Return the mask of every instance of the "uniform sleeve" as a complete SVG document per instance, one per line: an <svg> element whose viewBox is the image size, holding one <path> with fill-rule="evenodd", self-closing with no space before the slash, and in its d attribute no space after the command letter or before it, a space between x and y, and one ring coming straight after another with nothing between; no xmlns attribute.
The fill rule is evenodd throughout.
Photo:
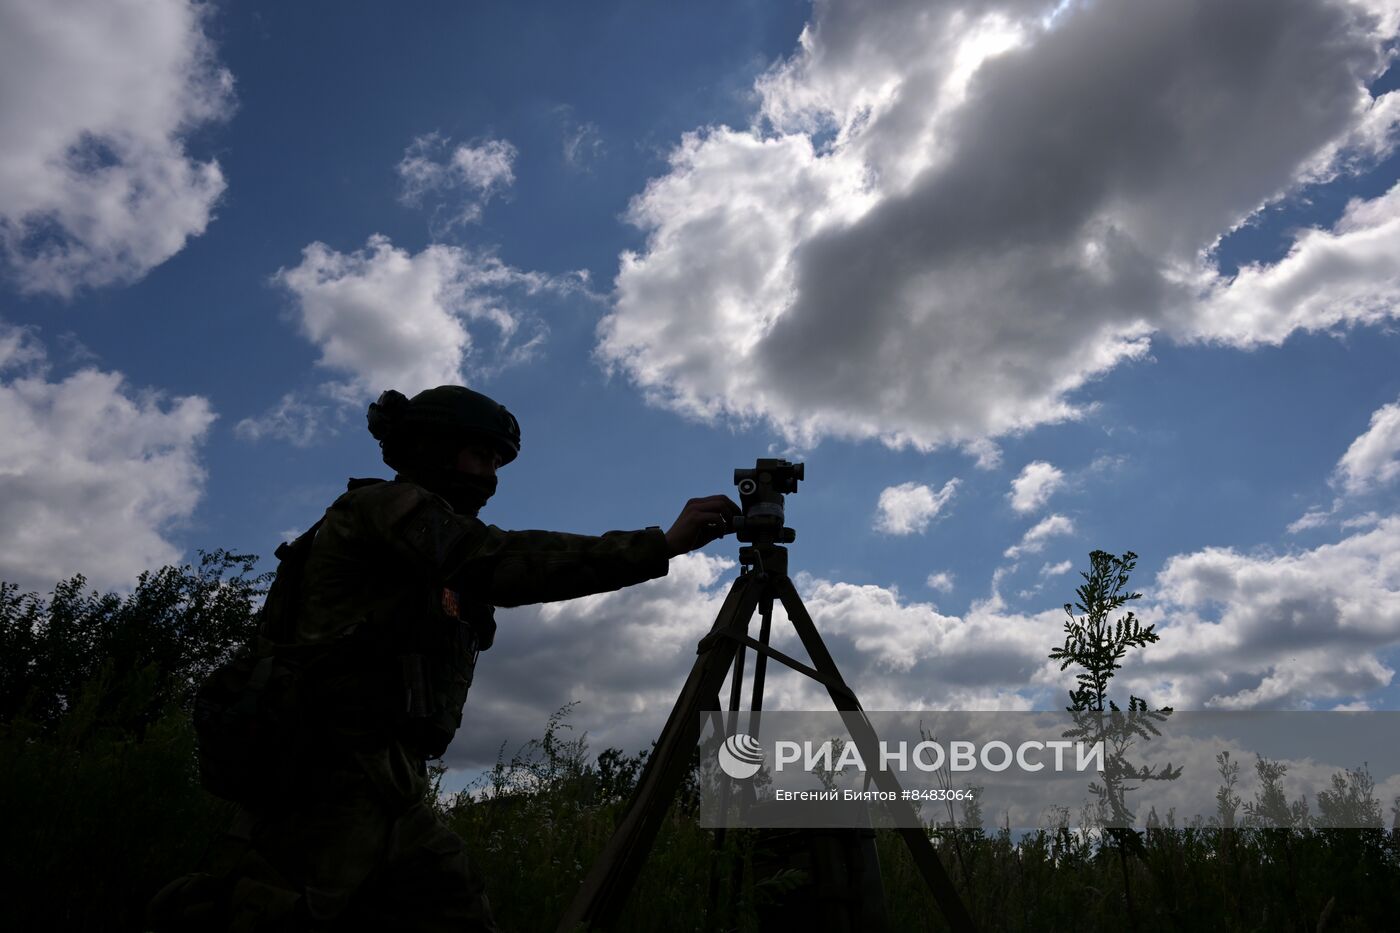
<svg viewBox="0 0 1400 933"><path fill-rule="evenodd" d="M638 531L611 531L599 537L548 531L506 531L452 511L439 498L409 484L394 484L403 488L384 491L382 507L374 510L378 530L386 535L393 549L420 566L425 566L447 586L488 604L505 607L562 600L615 590L667 574L670 554L661 528L653 527Z"/></svg>
<svg viewBox="0 0 1400 933"><path fill-rule="evenodd" d="M479 544L449 571L449 583L464 593L484 594L484 602L503 607L562 600L619 589L667 574L669 559L664 533L657 526L638 531L612 531L598 537L547 531L505 531L487 525Z"/></svg>

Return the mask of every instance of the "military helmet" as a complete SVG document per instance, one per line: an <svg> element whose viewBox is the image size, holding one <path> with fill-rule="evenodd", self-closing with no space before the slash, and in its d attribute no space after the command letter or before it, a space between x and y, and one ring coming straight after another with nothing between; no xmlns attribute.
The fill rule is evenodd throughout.
<svg viewBox="0 0 1400 933"><path fill-rule="evenodd" d="M386 447L402 441L448 442L453 443L478 438L486 440L498 451L503 466L518 457L521 436L518 422L506 408L487 396L461 386L444 385L418 393L411 400L396 390L387 390L369 407L367 415L370 433Z"/></svg>

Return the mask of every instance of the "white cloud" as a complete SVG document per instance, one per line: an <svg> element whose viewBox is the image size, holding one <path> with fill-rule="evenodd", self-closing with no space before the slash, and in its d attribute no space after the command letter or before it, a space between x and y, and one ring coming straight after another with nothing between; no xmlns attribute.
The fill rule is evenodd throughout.
<svg viewBox="0 0 1400 933"><path fill-rule="evenodd" d="M513 164L518 151L506 140L489 139L476 146L461 144L449 151L450 142L438 132L415 137L396 168L402 182L400 201L411 206L424 205L431 196L438 199L431 204L436 215L445 211L448 215L442 229L479 219L485 202L514 183ZM440 162L434 158L444 154Z"/></svg>
<svg viewBox="0 0 1400 933"><path fill-rule="evenodd" d="M964 452L973 457L977 468L986 471L998 468L1002 461L1002 451L996 443L987 438L974 438L963 445Z"/></svg>
<svg viewBox="0 0 1400 933"><path fill-rule="evenodd" d="M1015 559L1024 554L1034 554L1043 551L1047 539L1053 536L1073 534L1074 530L1073 522L1068 518L1058 513L1047 517L1025 532L1020 542L1008 548L1004 553L1005 557Z"/></svg>
<svg viewBox="0 0 1400 933"><path fill-rule="evenodd" d="M185 0L13 0L0 6L0 248L23 290L69 296L82 287L134 281L178 252L190 237L203 233L226 183L217 162L190 159L183 141L192 130L228 115L232 102L232 76L218 64L204 29L208 8Z"/></svg>
<svg viewBox="0 0 1400 933"><path fill-rule="evenodd" d="M813 580L808 582L807 608L814 618L823 619L822 630L825 635L849 639L856 652L883 669L906 672L922 659L930 657L962 627L960 618L941 614L929 604L902 602L896 590L877 586Z"/></svg>
<svg viewBox="0 0 1400 933"><path fill-rule="evenodd" d="M1344 529L1364 528L1371 527L1380 523L1384 517L1374 511L1368 511L1368 512L1345 519L1340 522L1340 527Z"/></svg>
<svg viewBox="0 0 1400 933"><path fill-rule="evenodd" d="M937 591L944 593L951 592L954 587L954 575L950 572L943 571L933 573L928 576L925 582L928 587Z"/></svg>
<svg viewBox="0 0 1400 933"><path fill-rule="evenodd" d="M1316 332L1376 323L1396 317L1400 304L1400 189L1400 184L1370 201L1353 200L1331 230L1307 229L1297 235L1286 257L1270 265L1251 264L1241 268L1234 278L1211 280L1202 301L1192 307L1187 318L1170 326L1181 336L1247 348L1265 344L1279 345L1296 331ZM1400 104L1400 92L1387 95Z"/></svg>
<svg viewBox="0 0 1400 933"><path fill-rule="evenodd" d="M1106 454L1096 457L1089 465L1089 471L1097 473L1116 471L1121 469L1128 463L1128 458L1123 455L1113 455Z"/></svg>
<svg viewBox="0 0 1400 933"><path fill-rule="evenodd" d="M1035 461L1026 465L1021 473L1012 483L1012 488L1008 496L1014 510L1023 513L1034 512L1046 503L1052 494L1064 484L1064 473L1046 461Z"/></svg>
<svg viewBox="0 0 1400 933"><path fill-rule="evenodd" d="M1295 534L1332 523L1344 509L1358 497L1394 482L1400 474L1400 402L1392 402L1372 412L1371 423L1347 448L1331 472L1330 485L1341 492L1328 509L1311 509L1288 525L1288 534ZM1374 510L1340 520L1341 529L1364 528L1380 523L1380 516Z"/></svg>
<svg viewBox="0 0 1400 933"><path fill-rule="evenodd" d="M1335 477L1347 494L1358 495L1376 487L1394 482L1400 475L1400 401L1383 406L1372 414L1368 430L1354 440L1337 464Z"/></svg>
<svg viewBox="0 0 1400 933"><path fill-rule="evenodd" d="M206 400L196 396L168 399L151 390L133 391L120 374L85 367L58 381L48 381L44 350L28 333L0 324L0 526L6 530L0 542L0 579L40 592L78 572L97 587L128 587L141 572L179 559L181 552L167 538L170 527L190 517L202 494L205 475L196 455L214 417Z"/></svg>
<svg viewBox="0 0 1400 933"><path fill-rule="evenodd" d="M1045 562L1038 572L1038 581L1034 586L1021 590L1017 596L1023 600L1032 598L1044 590L1048 582L1052 577L1059 576L1069 572L1073 566L1072 561L1066 560L1055 564ZM999 585L1001 577L996 575L994 586ZM1015 568L1016 564L1011 568L998 568L1009 572Z"/></svg>
<svg viewBox="0 0 1400 933"><path fill-rule="evenodd" d="M1287 527L1287 532L1293 534L1319 527L1325 526L1331 519L1333 512L1319 509L1309 509L1304 515L1290 523Z"/></svg>
<svg viewBox="0 0 1400 933"><path fill-rule="evenodd" d="M625 373L652 401L694 417L769 421L795 443L835 434L927 448L1008 434L1084 413L1074 394L1098 375L1146 354L1153 333L1245 345L1282 339L1290 330L1377 321L1394 309L1396 195L1354 206L1331 232L1304 233L1289 259L1226 281L1216 273L1209 252L1223 235L1298 186L1389 152L1400 110L1393 95L1373 103L1364 85L1382 71L1395 17L1367 18L1356 5L1320 0L1171 3L1126 15L1120 3L1068 4L1007 0L966 8L891 1L877 4L819 4L795 54L757 82L759 123L751 128L708 127L686 135L671 154L669 170L634 199L628 217L648 234L644 249L621 256L614 310L600 323L598 356Z"/></svg>
<svg viewBox="0 0 1400 933"><path fill-rule="evenodd" d="M326 434L334 433L342 419L338 415L344 410L325 404L317 404L299 397L294 393L286 393L278 402L262 415L246 417L236 424L234 430L236 436L243 440L257 442L267 438L283 440L299 448L310 447Z"/></svg>
<svg viewBox="0 0 1400 933"><path fill-rule="evenodd" d="M1323 700L1351 698L1389 685L1394 674L1380 656L1400 642L1400 516L1388 516L1371 529L1310 550L1282 555L1246 555L1227 548L1210 548L1170 559L1158 577L1154 606L1143 618L1168 622L1160 628L1161 641L1124 672L1135 683L1168 687L1164 701L1182 708L1291 707Z"/></svg>
<svg viewBox="0 0 1400 933"><path fill-rule="evenodd" d="M509 143L502 140L490 140L478 147L463 145L454 150L451 161L452 168L468 186L484 193L489 192L496 188L509 186L515 180L512 166L517 150Z"/></svg>
<svg viewBox="0 0 1400 933"><path fill-rule="evenodd" d="M294 295L301 333L321 350L318 365L349 378L336 388L341 396L358 402L391 387L409 394L441 384L462 383L531 358L547 334L542 322L518 306L512 298L550 292L585 291L585 279L578 275L554 277L512 268L493 255L441 244L430 245L416 255L394 246L386 236L374 235L363 249L346 255L318 242L305 247L300 265L279 270L272 278ZM485 324L489 338L483 343L473 336Z"/></svg>
<svg viewBox="0 0 1400 933"><path fill-rule="evenodd" d="M988 598L974 603L988 612L1001 612L1007 605L1000 589L1004 580L1019 569L1019 564L1012 564L998 567L994 569L990 582L990 593Z"/></svg>
<svg viewBox="0 0 1400 933"><path fill-rule="evenodd" d="M874 525L875 529L893 535L906 535L914 533L922 533L950 500L957 490L960 481L954 477L936 492L929 486L912 482L886 488L880 494L877 507L878 513Z"/></svg>
<svg viewBox="0 0 1400 933"><path fill-rule="evenodd" d="M1312 508L1286 528L1290 534L1328 525L1357 497L1392 483L1400 476L1400 402L1385 405L1373 412L1368 429L1354 440L1339 460L1328 481L1342 494L1334 499L1329 509ZM1379 513L1371 511L1343 519L1339 523L1342 529L1366 527L1379 523Z"/></svg>

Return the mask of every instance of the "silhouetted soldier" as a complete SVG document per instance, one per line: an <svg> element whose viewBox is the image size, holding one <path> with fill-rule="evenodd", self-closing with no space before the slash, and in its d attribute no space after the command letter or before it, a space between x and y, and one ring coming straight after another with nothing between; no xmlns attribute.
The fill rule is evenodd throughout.
<svg viewBox="0 0 1400 933"><path fill-rule="evenodd" d="M482 883L468 864L461 840L442 825L426 803L426 759L441 757L458 727L478 652L490 647L495 631L493 607L537 603L614 590L665 575L669 558L693 550L727 533L739 508L725 495L689 500L668 532L656 527L595 537L543 531L504 531L477 520L478 511L496 491L496 470L515 459L521 446L518 422L501 404L461 386L441 386L408 399L391 389L368 409L369 428L396 474L394 481L354 480L313 529L278 553L283 561L260 618L257 656L268 658L246 678L270 696L279 677L294 684L297 747L269 762L258 761L233 795L244 804L212 872L187 876L164 889L151 904L150 921L159 930L495 930ZM219 780L216 748L203 765ZM294 678L279 665L294 660Z"/></svg>

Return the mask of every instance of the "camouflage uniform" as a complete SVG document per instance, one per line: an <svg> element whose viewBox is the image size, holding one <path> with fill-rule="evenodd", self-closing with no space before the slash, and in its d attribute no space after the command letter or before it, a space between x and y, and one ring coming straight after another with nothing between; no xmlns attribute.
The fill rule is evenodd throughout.
<svg viewBox="0 0 1400 933"><path fill-rule="evenodd" d="M179 929L181 921L198 929L495 930L481 882L467 863L461 840L439 823L424 801L427 786L424 741L393 726L385 708L403 705L403 680L391 662L366 671L363 662L330 669L318 694L330 717L322 744L308 744L306 758L293 771L286 795L265 807L243 810L215 860L213 875L189 876L158 895L151 918L163 928ZM547 602L618 589L666 574L669 550L660 528L587 536L541 531L507 532L454 512L443 499L403 479L369 485L359 480L328 509L308 556L293 626L295 644L337 646L361 638L402 645L404 632L466 630L457 618L494 632L491 607ZM414 643L432 656L437 706L446 697L457 709L437 710L439 746L457 727L478 644L432 641ZM212 898L232 905L228 920L197 916Z"/></svg>

